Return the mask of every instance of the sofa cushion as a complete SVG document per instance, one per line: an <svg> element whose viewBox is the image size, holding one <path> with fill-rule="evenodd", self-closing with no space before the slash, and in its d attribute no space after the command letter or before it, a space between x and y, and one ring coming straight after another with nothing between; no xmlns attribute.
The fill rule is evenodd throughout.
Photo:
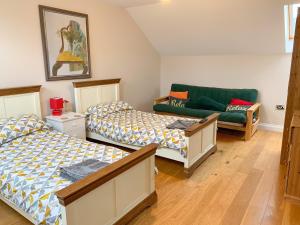
<svg viewBox="0 0 300 225"><path fill-rule="evenodd" d="M214 100L214 99L205 96L201 96L201 97L195 100L187 102L186 107L189 108L196 109L200 109L213 110L223 112L226 110L226 105L223 104Z"/></svg>
<svg viewBox="0 0 300 225"><path fill-rule="evenodd" d="M170 91L170 92L169 96L172 97L174 97L180 99L186 99L184 100L188 99L188 91L182 92L178 92Z"/></svg>
<svg viewBox="0 0 300 225"><path fill-rule="evenodd" d="M170 96L169 99L169 105L176 107L180 107L181 108L185 107L185 106L188 101L187 99L183 99L177 98Z"/></svg>
<svg viewBox="0 0 300 225"><path fill-rule="evenodd" d="M189 116L193 117L204 118L214 113L220 113L215 111L209 110L198 109L184 108L174 107L167 104L157 104L153 106L154 111L159 112L163 112L172 113L185 116ZM240 123L242 124L246 123L246 114L244 113L224 112L221 112L219 118L220 122L221 121L236 123Z"/></svg>
<svg viewBox="0 0 300 225"><path fill-rule="evenodd" d="M232 99L230 103L230 105L241 105L252 106L253 104L254 103L250 102L240 99Z"/></svg>
<svg viewBox="0 0 300 225"><path fill-rule="evenodd" d="M154 111L160 112L175 113L175 114L188 116L195 117L204 118L214 113L214 111L207 110L203 110L186 108L182 108L176 107L166 104L157 104L153 106Z"/></svg>
<svg viewBox="0 0 300 225"><path fill-rule="evenodd" d="M255 89L227 89L223 88L205 87L196 86L180 84L172 84L171 91L188 91L189 93L189 97L190 101L194 101L194 99L198 99L199 97L204 96L211 98L218 102L223 103L221 104L227 105L230 103L233 98L238 98L247 101L255 103L257 100L258 91Z"/></svg>
<svg viewBox="0 0 300 225"><path fill-rule="evenodd" d="M219 119L220 121L236 123L245 124L247 122L247 118L246 113L232 112L222 112L219 117Z"/></svg>
<svg viewBox="0 0 300 225"><path fill-rule="evenodd" d="M251 106L249 105L233 105L229 104L226 109L226 112L232 112L230 113L235 112L246 113L247 111Z"/></svg>

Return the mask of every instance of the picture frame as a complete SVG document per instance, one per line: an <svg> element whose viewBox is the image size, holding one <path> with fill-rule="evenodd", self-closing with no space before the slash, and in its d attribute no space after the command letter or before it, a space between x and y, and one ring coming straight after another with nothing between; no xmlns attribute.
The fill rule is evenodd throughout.
<svg viewBox="0 0 300 225"><path fill-rule="evenodd" d="M83 13L76 12L40 5L39 6L39 11L41 31L43 49L45 73L46 75L46 81L68 80L79 79L84 79L91 78L91 63L90 54L89 31L88 15Z"/></svg>

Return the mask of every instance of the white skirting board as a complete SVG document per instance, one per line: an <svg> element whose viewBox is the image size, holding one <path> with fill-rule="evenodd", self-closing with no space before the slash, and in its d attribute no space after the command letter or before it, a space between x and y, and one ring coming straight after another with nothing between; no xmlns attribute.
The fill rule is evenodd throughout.
<svg viewBox="0 0 300 225"><path fill-rule="evenodd" d="M270 124L266 123L261 123L258 125L258 129L270 131L279 132L283 132L283 125Z"/></svg>

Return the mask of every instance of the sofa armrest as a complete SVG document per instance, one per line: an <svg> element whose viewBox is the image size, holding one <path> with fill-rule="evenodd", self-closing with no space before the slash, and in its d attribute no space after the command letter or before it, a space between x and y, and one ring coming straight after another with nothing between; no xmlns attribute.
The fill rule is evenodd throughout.
<svg viewBox="0 0 300 225"><path fill-rule="evenodd" d="M254 105L250 107L247 111L247 123L252 123L255 111L257 113L256 118L258 121L260 114L260 110L261 104L259 103L255 103Z"/></svg>
<svg viewBox="0 0 300 225"><path fill-rule="evenodd" d="M250 108L246 111L249 112L253 113L260 109L261 105L260 103L256 103L250 107Z"/></svg>
<svg viewBox="0 0 300 225"><path fill-rule="evenodd" d="M218 118L220 114L219 113L215 113L207 117L207 121L203 122L205 123L200 123L194 124L186 129L185 130L185 135L186 137L190 137L196 133L200 130L215 122Z"/></svg>
<svg viewBox="0 0 300 225"><path fill-rule="evenodd" d="M260 103L256 103L247 110L247 123L248 125L253 123L253 121L254 113L257 112L256 119L257 119L256 121L260 120L259 119L260 113L260 109L261 105Z"/></svg>
<svg viewBox="0 0 300 225"><path fill-rule="evenodd" d="M247 121L245 131L245 141L250 140L251 136L253 135L257 128L257 126L260 120L260 109L261 105L260 103L256 103L247 110ZM256 119L255 123L253 123L254 113L256 113Z"/></svg>
<svg viewBox="0 0 300 225"><path fill-rule="evenodd" d="M161 97L154 100L154 105L164 102L168 101L169 100L169 96L163 96L165 97Z"/></svg>

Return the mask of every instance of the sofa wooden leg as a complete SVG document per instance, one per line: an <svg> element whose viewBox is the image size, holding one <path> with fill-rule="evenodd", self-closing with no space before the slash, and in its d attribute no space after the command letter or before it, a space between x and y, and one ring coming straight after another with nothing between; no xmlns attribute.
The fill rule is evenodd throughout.
<svg viewBox="0 0 300 225"><path fill-rule="evenodd" d="M247 141L251 139L252 134L251 130L246 130L245 133L245 141Z"/></svg>
<svg viewBox="0 0 300 225"><path fill-rule="evenodd" d="M256 126L253 126L253 124L248 124L246 125L245 134L245 141L246 141L250 140L253 135L255 130L253 129L256 129Z"/></svg>
<svg viewBox="0 0 300 225"><path fill-rule="evenodd" d="M245 141L247 141L251 139L252 135L252 131L254 127L253 126L253 119L254 111L249 109L247 111L247 120L245 132Z"/></svg>

